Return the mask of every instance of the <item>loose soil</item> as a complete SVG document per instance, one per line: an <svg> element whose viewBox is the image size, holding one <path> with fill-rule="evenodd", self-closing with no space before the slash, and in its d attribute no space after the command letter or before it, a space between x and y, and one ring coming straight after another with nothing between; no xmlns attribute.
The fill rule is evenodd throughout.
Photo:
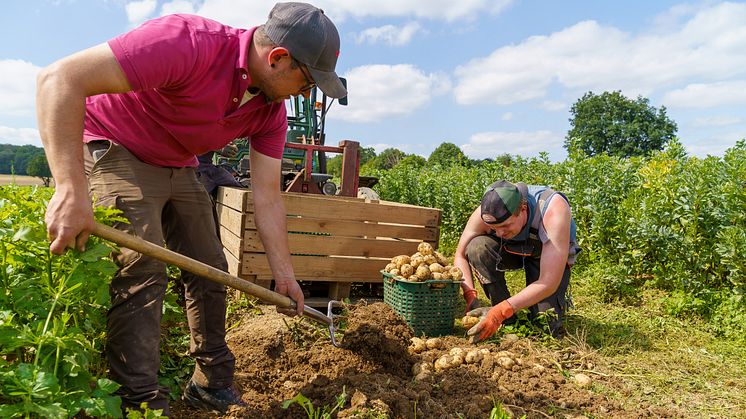
<svg viewBox="0 0 746 419"><path fill-rule="evenodd" d="M596 389L618 386L611 378L590 374L592 382L580 383L583 377L563 367L574 354L566 352L552 352L530 340L508 335L499 343L471 344L465 338L454 336L442 337L440 347L415 353L410 346L412 331L388 306L382 303L360 304L349 307L341 348L332 347L327 333L306 320L289 318L277 313L272 307L263 307L261 315L247 315L229 335L228 342L236 357L236 383L242 390L246 407L234 407L224 416L193 410L181 403L172 403L171 414L173 418L308 418L306 413L297 403L284 410L282 402L302 393L318 409L334 406L339 395L346 393L346 402L334 414L339 418L487 418L498 402L510 416L534 418L557 417L676 417L683 413L641 404L626 410L619 401L610 400ZM423 363L432 365L440 356L450 353L453 348L489 350L481 361L462 365L438 372L415 374Z"/></svg>

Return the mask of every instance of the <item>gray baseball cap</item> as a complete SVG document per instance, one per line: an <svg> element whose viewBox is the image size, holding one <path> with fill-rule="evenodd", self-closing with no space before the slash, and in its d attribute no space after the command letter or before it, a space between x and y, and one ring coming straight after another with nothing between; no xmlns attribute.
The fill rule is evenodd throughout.
<svg viewBox="0 0 746 419"><path fill-rule="evenodd" d="M334 98L342 98L347 96L347 91L335 71L336 64L340 49L340 40L338 32L331 20L324 14L323 10L306 3L293 2L277 3L271 11L265 26L266 35L277 45L286 48L294 58L307 67L316 85L328 96Z"/></svg>

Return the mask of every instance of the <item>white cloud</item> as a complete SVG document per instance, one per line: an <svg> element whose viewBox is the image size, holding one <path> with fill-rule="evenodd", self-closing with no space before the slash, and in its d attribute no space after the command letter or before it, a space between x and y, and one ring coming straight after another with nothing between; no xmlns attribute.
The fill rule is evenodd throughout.
<svg viewBox="0 0 746 419"><path fill-rule="evenodd" d="M475 19L481 14L487 13L495 15L500 13L511 4L514 0L462 0L458 1L446 0L379 0L374 2L367 0L319 0L312 3L325 11L335 23L339 23L350 17L356 18L373 17L410 17L443 20L451 22L461 19ZM271 0L205 0L196 13L233 26L246 27L257 25L265 22L268 14L277 1Z"/></svg>
<svg viewBox="0 0 746 419"><path fill-rule="evenodd" d="M513 119L514 117L513 113L511 112L506 112L501 115L501 120L505 121L509 121Z"/></svg>
<svg viewBox="0 0 746 419"><path fill-rule="evenodd" d="M27 145L42 146L39 133L37 129L29 128L13 128L4 126L0 126L0 144Z"/></svg>
<svg viewBox="0 0 746 419"><path fill-rule="evenodd" d="M179 13L194 14L196 13L195 5L191 1L187 0L173 0L162 5L160 15L166 15Z"/></svg>
<svg viewBox="0 0 746 419"><path fill-rule="evenodd" d="M129 2L125 6L126 13L129 21L132 24L139 24L147 19L155 12L157 4L156 0L142 0Z"/></svg>
<svg viewBox="0 0 746 419"><path fill-rule="evenodd" d="M410 22L403 26L387 25L371 28L363 30L356 38L357 43L364 43L366 42L370 44L383 43L393 46L402 46L408 44L416 33L423 31L421 26L416 22Z"/></svg>
<svg viewBox="0 0 746 419"><path fill-rule="evenodd" d="M558 101L553 101L547 100L542 102L539 106L542 109L553 112L563 111L567 111L570 109L566 103Z"/></svg>
<svg viewBox="0 0 746 419"><path fill-rule="evenodd" d="M710 117L699 117L694 119L693 124L694 127L720 127L738 124L742 123L743 119L739 117L729 116L712 116Z"/></svg>
<svg viewBox="0 0 746 419"><path fill-rule="evenodd" d="M689 154L694 156L703 157L710 155L722 156L727 149L734 147L737 141L746 138L746 128L743 128L739 131L733 131L721 134L714 135L710 135L705 138L685 144L685 148Z"/></svg>
<svg viewBox="0 0 746 419"><path fill-rule="evenodd" d="M665 94L663 101L667 107L696 108L706 108L725 105L746 105L746 80L729 81L712 83L707 84L703 83L690 84L683 88L671 91Z"/></svg>
<svg viewBox="0 0 746 419"><path fill-rule="evenodd" d="M367 0L332 0L328 1L319 1L317 5L332 12L344 15L351 15L355 17L365 17L370 16L377 17L412 16L423 18L453 21L460 19L474 19L483 13L498 14L506 8L514 1L510 0L461 0L457 1L447 0L379 0L374 2Z"/></svg>
<svg viewBox="0 0 746 419"><path fill-rule="evenodd" d="M36 75L41 69L31 63L21 60L9 59L7 60L0 60L0 115L27 117L35 114L35 107Z"/></svg>
<svg viewBox="0 0 746 419"><path fill-rule="evenodd" d="M426 74L421 70L409 64L397 65L371 65L354 68L343 76L347 78L348 88L351 93L348 106L337 108L334 112L329 114L329 118L355 122L368 122L379 121L385 118L410 114L427 105L434 95L448 92L450 88L450 82L445 76L438 74Z"/></svg>
<svg viewBox="0 0 746 419"><path fill-rule="evenodd" d="M631 34L593 21L584 21L549 35L529 37L519 44L500 47L487 56L475 59L455 70L457 82L454 92L456 100L462 104L493 103L503 105L547 97L551 86L558 84L574 93L581 94L586 91L622 90L626 96L648 95L662 88L670 88L696 80L712 82L746 77L746 3L722 3L699 11L682 23L677 23L671 31L664 33L652 28L650 33ZM687 10L683 10L676 18L681 19Z"/></svg>
<svg viewBox="0 0 746 419"><path fill-rule="evenodd" d="M548 151L553 159L558 160L562 152L562 147L564 140L563 136L544 130L531 132L480 132L471 136L468 143L461 146L462 151L471 158L493 158L505 153L524 156L536 156L543 151Z"/></svg>

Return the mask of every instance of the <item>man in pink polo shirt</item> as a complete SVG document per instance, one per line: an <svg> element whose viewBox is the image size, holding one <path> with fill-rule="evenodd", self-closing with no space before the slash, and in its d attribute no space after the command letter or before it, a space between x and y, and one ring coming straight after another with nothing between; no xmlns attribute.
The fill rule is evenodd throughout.
<svg viewBox="0 0 746 419"><path fill-rule="evenodd" d="M280 195L280 163L287 127L284 99L307 94L316 85L330 97L343 98L347 92L334 71L339 51L339 33L323 11L305 3L278 3L271 11L266 24L250 30L232 28L199 16L173 15L155 19L105 43L61 59L40 72L37 82L37 108L39 129L56 186L45 217L53 254L62 254L68 246L83 249L94 224L91 197L100 205L116 205L131 222L116 227L221 269L228 268L216 233L209 196L196 177L197 155L220 148L239 136L251 138L252 184L257 227L267 252L277 291L295 300L301 314L304 296L295 279L287 243L285 211ZM123 248L117 259L120 269L111 285L111 307L108 320L107 353L112 378L121 384L122 409L139 409L141 402L168 415L168 391L158 385L160 318L167 282L165 264ZM195 371L185 390L185 400L197 407L225 412L229 405L242 403L233 381L235 359L225 343L225 287L187 273L183 276L191 338L190 351L196 362Z"/></svg>

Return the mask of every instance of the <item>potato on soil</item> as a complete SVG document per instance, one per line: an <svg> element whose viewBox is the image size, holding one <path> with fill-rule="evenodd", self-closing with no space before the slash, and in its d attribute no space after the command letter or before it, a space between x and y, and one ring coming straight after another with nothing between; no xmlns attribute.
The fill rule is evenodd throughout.
<svg viewBox="0 0 746 419"><path fill-rule="evenodd" d="M580 373L577 373L573 378L574 381L579 387L584 388L590 387L592 381L590 377L584 374Z"/></svg>
<svg viewBox="0 0 746 419"><path fill-rule="evenodd" d="M432 255L434 250L431 244L426 242L421 242L418 246L417 251L423 255Z"/></svg>
<svg viewBox="0 0 746 419"><path fill-rule="evenodd" d="M422 339L418 338L414 337L416 338L412 338L410 348L414 353L420 353L426 350L427 348L425 341Z"/></svg>
<svg viewBox="0 0 746 419"><path fill-rule="evenodd" d="M452 368L454 368L460 366L465 363L464 362L464 356L460 354L458 355L453 355L450 362Z"/></svg>
<svg viewBox="0 0 746 419"><path fill-rule="evenodd" d="M416 376L424 372L427 373L432 373L434 369L433 364L428 362L420 362L415 364L414 364L412 368L412 374Z"/></svg>
<svg viewBox="0 0 746 419"><path fill-rule="evenodd" d="M464 349L457 347L453 347L449 352L450 355L465 355L466 351Z"/></svg>
<svg viewBox="0 0 746 419"><path fill-rule="evenodd" d="M440 349L442 346L442 340L439 338L430 338L425 341L427 349Z"/></svg>
<svg viewBox="0 0 746 419"><path fill-rule="evenodd" d="M481 361L483 357L483 354L477 349L473 349L467 353L464 359L467 364L473 364Z"/></svg>
<svg viewBox="0 0 746 419"><path fill-rule="evenodd" d="M438 372L445 370L450 369L452 365L451 363L453 359L453 356L449 355L443 355L435 362L434 367L437 373Z"/></svg>

